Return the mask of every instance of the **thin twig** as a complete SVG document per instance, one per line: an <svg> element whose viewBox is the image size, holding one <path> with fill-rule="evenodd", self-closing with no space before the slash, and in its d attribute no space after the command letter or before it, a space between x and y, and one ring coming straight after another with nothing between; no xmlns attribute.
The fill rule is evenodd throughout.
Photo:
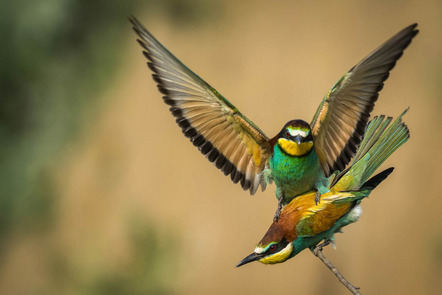
<svg viewBox="0 0 442 295"><path fill-rule="evenodd" d="M356 287L351 284L337 269L323 254L322 251L324 246L328 245L328 243L326 242L319 245L313 250L313 254L319 258L335 275L344 286L354 294L356 294L360 295L362 294L358 291L359 287Z"/></svg>

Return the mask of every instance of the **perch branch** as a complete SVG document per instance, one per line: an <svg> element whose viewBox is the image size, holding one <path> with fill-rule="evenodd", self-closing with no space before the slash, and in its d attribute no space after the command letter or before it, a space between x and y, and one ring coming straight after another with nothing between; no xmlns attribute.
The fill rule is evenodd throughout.
<svg viewBox="0 0 442 295"><path fill-rule="evenodd" d="M356 294L360 295L362 294L358 291L360 287L356 287L351 284L337 269L324 255L322 252L324 246L328 245L330 243L326 242L323 242L325 243L320 244L312 251L314 255L320 259L335 275L344 286L354 294Z"/></svg>

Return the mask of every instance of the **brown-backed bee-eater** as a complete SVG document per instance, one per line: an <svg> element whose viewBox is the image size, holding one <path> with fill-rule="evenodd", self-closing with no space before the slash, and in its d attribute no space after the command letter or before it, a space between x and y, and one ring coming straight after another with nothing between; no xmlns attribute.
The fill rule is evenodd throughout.
<svg viewBox="0 0 442 295"><path fill-rule="evenodd" d="M394 66L418 31L415 24L407 27L392 37L349 70L338 81L324 97L310 124L302 120L292 120L285 124L281 131L272 138L267 137L258 127L217 91L187 67L150 34L137 19L131 17L133 28L140 38L138 42L144 49L143 53L148 60L148 66L153 72L153 78L156 82L166 104L170 105L170 110L184 134L209 160L235 183L239 182L244 190L249 190L252 196L260 186L263 191L268 183L275 182L278 205L274 219L278 219L281 208L300 194L314 190L316 203L320 201L320 196L329 194L329 177L337 170L342 171L353 157L360 142L379 93Z"/></svg>

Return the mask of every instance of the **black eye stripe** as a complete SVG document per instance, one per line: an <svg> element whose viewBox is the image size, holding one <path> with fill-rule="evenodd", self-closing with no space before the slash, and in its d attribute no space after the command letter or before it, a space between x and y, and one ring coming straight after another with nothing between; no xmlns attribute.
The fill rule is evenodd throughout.
<svg viewBox="0 0 442 295"><path fill-rule="evenodd" d="M286 239L282 239L278 244L272 244L265 253L268 254L276 253L280 251L285 248L288 244L288 241Z"/></svg>

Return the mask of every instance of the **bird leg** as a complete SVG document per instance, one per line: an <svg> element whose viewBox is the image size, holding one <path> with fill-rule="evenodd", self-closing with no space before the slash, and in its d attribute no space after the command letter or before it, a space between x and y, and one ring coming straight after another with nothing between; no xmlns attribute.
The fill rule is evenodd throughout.
<svg viewBox="0 0 442 295"><path fill-rule="evenodd" d="M315 249L314 248L313 252L316 251L322 251L322 247L323 248L328 245L330 244L330 240L329 239L325 239L323 243L317 245Z"/></svg>
<svg viewBox="0 0 442 295"><path fill-rule="evenodd" d="M285 194L281 193L280 198L278 200L278 205L276 211L274 215L273 221L276 222L278 222L283 205L284 195Z"/></svg>
<svg viewBox="0 0 442 295"><path fill-rule="evenodd" d="M321 192L318 190L317 189L315 196L315 205L321 204L320 203Z"/></svg>

